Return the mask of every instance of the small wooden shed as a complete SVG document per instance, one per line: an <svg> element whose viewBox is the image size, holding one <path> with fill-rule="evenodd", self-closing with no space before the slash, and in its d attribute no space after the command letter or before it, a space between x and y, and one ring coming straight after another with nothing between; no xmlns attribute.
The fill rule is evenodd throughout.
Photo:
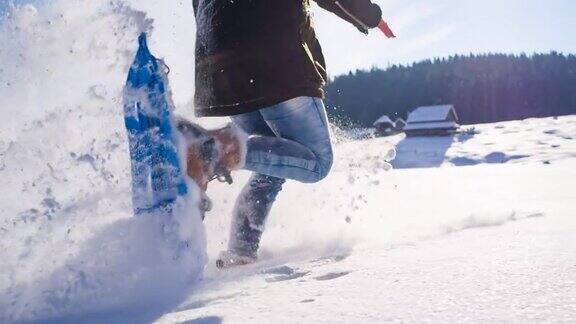
<svg viewBox="0 0 576 324"><path fill-rule="evenodd" d="M407 126L403 129L407 136L443 136L455 133L459 127L457 114L453 105L441 105L437 106L432 106L418 107L408 115Z"/></svg>

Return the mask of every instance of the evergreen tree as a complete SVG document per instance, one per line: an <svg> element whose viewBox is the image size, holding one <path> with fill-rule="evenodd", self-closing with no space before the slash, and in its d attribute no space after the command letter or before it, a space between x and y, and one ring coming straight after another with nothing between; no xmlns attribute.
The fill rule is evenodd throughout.
<svg viewBox="0 0 576 324"><path fill-rule="evenodd" d="M353 73L336 77L326 88L329 115L333 119L344 120L360 126L371 126L374 121L385 114L394 119L398 117L406 118L409 111L419 106L442 104L454 104L463 124L483 123L528 118L576 114L576 56L552 52L548 54L522 55L488 54L484 55L454 56L447 58L421 61L408 66L393 65L385 70L375 69L368 71L359 70Z"/></svg>

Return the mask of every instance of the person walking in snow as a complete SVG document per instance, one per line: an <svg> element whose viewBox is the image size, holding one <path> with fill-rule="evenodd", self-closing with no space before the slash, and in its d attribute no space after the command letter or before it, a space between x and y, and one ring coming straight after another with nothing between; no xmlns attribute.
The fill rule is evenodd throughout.
<svg viewBox="0 0 576 324"><path fill-rule="evenodd" d="M196 43L195 113L197 117L230 116L233 122L227 127L209 132L215 140L218 155L209 159L202 155L201 149L189 144L187 172L205 192L208 182L220 171L243 169L254 172L238 198L234 209L228 251L222 252L217 262L220 268L255 262L265 222L286 178L305 183L315 183L326 177L332 167L333 151L325 107L322 99L324 95L323 88L328 78L323 53L314 31L309 0L193 0L197 28ZM380 24L382 13L380 7L369 0L315 0L319 6L334 13L364 33Z"/></svg>

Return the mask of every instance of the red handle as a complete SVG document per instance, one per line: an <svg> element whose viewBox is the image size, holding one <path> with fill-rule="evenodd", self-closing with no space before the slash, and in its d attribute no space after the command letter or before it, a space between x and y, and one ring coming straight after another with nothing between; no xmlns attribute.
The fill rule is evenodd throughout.
<svg viewBox="0 0 576 324"><path fill-rule="evenodd" d="M384 20L381 20L381 21L378 26L378 27L384 34L387 38L396 38L395 34L393 32L388 25Z"/></svg>

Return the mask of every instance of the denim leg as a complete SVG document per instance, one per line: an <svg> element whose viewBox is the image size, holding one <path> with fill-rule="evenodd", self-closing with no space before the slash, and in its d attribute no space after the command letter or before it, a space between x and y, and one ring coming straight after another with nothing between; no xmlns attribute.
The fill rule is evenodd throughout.
<svg viewBox="0 0 576 324"><path fill-rule="evenodd" d="M255 173L253 174L248 183L243 189L236 202L234 210L230 237L228 249L233 252L239 255L252 257L256 257L265 223L277 195L281 190L285 179L278 178Z"/></svg>
<svg viewBox="0 0 576 324"><path fill-rule="evenodd" d="M311 183L320 181L327 175L332 165L333 154L325 108L321 99L310 97L297 97L274 106L266 108L260 110L260 114L276 137L266 136L253 136L248 139L246 163L244 168L265 175Z"/></svg>
<svg viewBox="0 0 576 324"><path fill-rule="evenodd" d="M251 136L263 136L274 137L276 136L272 130L268 125L262 116L259 111L252 112L238 115L231 116L233 123L240 127L246 133Z"/></svg>
<svg viewBox="0 0 576 324"><path fill-rule="evenodd" d="M332 165L332 150L326 114L322 99L308 97L299 97L269 108L232 117L233 122L250 135L247 152L245 169L255 171L237 199L233 215L229 245L229 250L239 255L256 257L264 225L273 204L284 183L286 178L310 183L319 181L326 176Z"/></svg>
<svg viewBox="0 0 576 324"><path fill-rule="evenodd" d="M237 199L233 213L230 237L228 247L229 250L239 255L252 257L256 257L265 222L269 214L277 195L281 190L285 179L265 175L254 172ZM251 136L261 136L274 137L276 136L270 128L259 112L253 112L232 117L233 122Z"/></svg>

